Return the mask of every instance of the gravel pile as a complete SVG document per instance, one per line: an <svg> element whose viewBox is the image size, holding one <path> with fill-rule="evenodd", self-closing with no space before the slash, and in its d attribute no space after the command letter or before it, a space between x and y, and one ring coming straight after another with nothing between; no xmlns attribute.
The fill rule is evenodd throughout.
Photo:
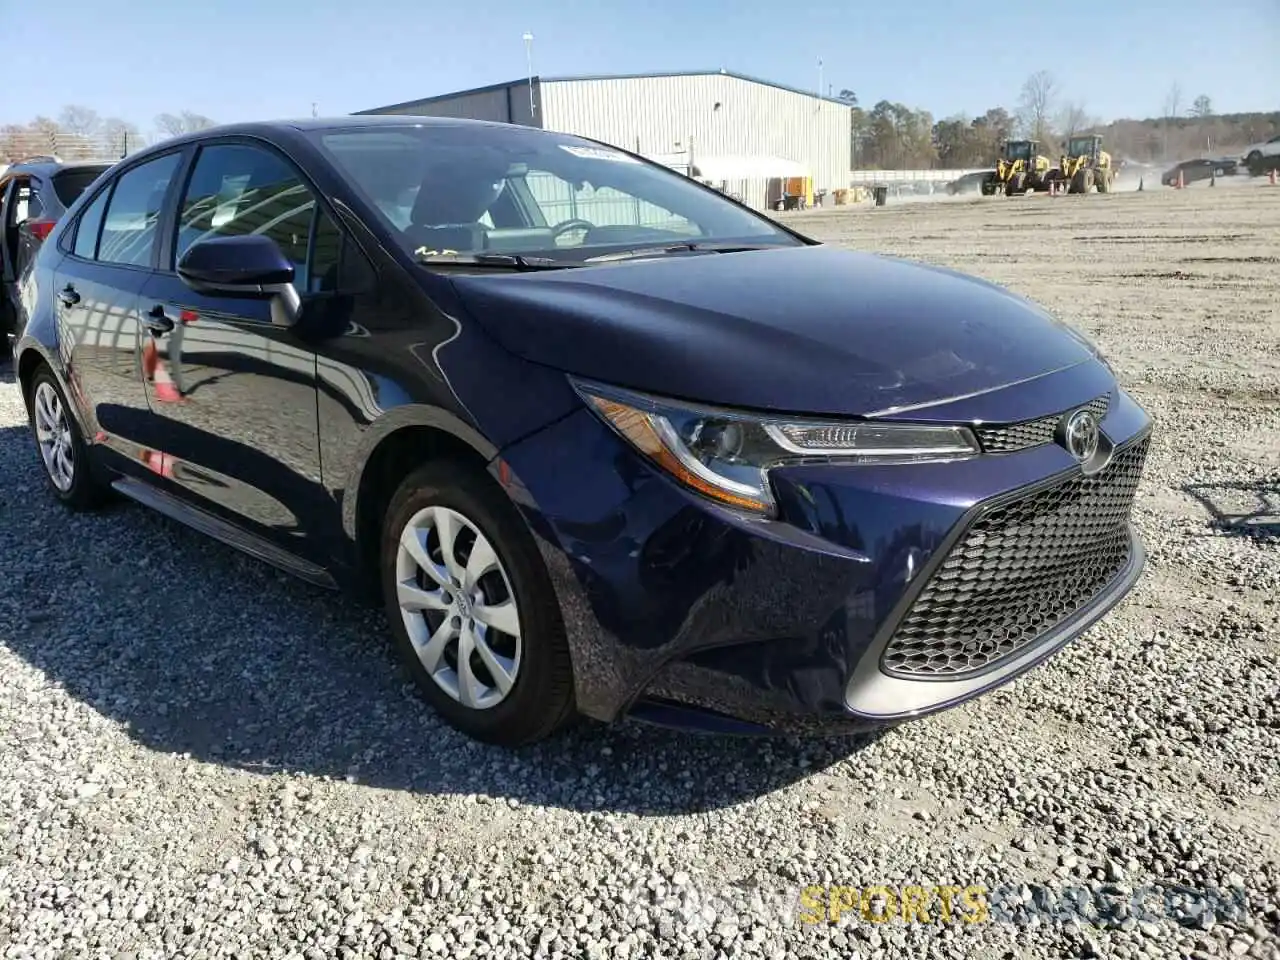
<svg viewBox="0 0 1280 960"><path fill-rule="evenodd" d="M673 958L1065 957L1280 957L1280 270L1280 189L961 202L809 214L800 226L823 238L954 265L1007 283L1090 330L1159 425L1136 511L1151 557L1140 587L1110 618L1046 666L976 703L863 741L698 739L639 726L585 727L516 755L478 746L447 730L419 702L395 667L380 617L298 583L132 505L74 518L46 497L12 375L0 371L0 958L422 957ZM934 896L927 923L869 922L851 909L840 923L811 923L839 887L986 886L989 922L943 921Z"/></svg>

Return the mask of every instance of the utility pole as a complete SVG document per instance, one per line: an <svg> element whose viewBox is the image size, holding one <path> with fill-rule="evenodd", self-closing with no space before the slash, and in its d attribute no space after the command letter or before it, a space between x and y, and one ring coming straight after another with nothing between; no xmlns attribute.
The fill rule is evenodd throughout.
<svg viewBox="0 0 1280 960"><path fill-rule="evenodd" d="M533 66L532 47L534 39L534 35L531 31L527 31L523 34L523 38L526 48L528 85L529 93L530 117L530 124L534 126L535 112L536 108L534 96L533 77Z"/></svg>

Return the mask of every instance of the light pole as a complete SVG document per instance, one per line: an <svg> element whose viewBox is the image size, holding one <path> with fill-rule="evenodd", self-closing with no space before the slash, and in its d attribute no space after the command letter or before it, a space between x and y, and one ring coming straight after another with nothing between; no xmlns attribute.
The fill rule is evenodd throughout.
<svg viewBox="0 0 1280 960"><path fill-rule="evenodd" d="M820 56L817 61L818 84L816 92L815 109L814 160L812 173L811 190L816 194L817 187L819 166L821 162L821 150L822 138L821 115L824 73L823 68L823 61Z"/></svg>
<svg viewBox="0 0 1280 960"><path fill-rule="evenodd" d="M535 106L533 82L533 68L532 47L534 39L532 32L526 31L523 35L523 40L526 47L527 67L530 113L530 124L534 126L535 112Z"/></svg>

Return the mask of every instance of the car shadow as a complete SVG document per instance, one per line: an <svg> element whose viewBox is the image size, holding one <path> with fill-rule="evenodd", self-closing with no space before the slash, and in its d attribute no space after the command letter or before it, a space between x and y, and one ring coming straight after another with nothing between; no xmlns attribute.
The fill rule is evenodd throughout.
<svg viewBox="0 0 1280 960"><path fill-rule="evenodd" d="M0 359L0 384L15 384L17 379L15 367L11 359Z"/></svg>
<svg viewBox="0 0 1280 960"><path fill-rule="evenodd" d="M439 721L398 666L382 614L288 576L139 506L121 502L94 514L71 514L50 498L26 429L0 427L0 556L5 558L7 584L0 588L0 641L60 688L116 723L145 748L230 768L267 774L284 771L415 793L473 795L517 803L575 810L671 815L721 808L766 795L840 762L879 737L756 738L681 733L628 721L610 726L584 721L549 741L513 751L475 743Z"/></svg>
<svg viewBox="0 0 1280 960"><path fill-rule="evenodd" d="M1280 537L1280 483L1274 480L1254 483L1212 483L1183 485L1183 491L1198 501L1210 516L1210 525L1226 533L1250 537Z"/></svg>

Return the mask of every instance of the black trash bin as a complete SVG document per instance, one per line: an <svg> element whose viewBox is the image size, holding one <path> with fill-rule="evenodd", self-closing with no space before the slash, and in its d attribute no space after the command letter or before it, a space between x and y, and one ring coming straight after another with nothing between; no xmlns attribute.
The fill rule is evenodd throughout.
<svg viewBox="0 0 1280 960"><path fill-rule="evenodd" d="M886 205L888 192L888 186L874 186L873 191L874 205L878 207Z"/></svg>

